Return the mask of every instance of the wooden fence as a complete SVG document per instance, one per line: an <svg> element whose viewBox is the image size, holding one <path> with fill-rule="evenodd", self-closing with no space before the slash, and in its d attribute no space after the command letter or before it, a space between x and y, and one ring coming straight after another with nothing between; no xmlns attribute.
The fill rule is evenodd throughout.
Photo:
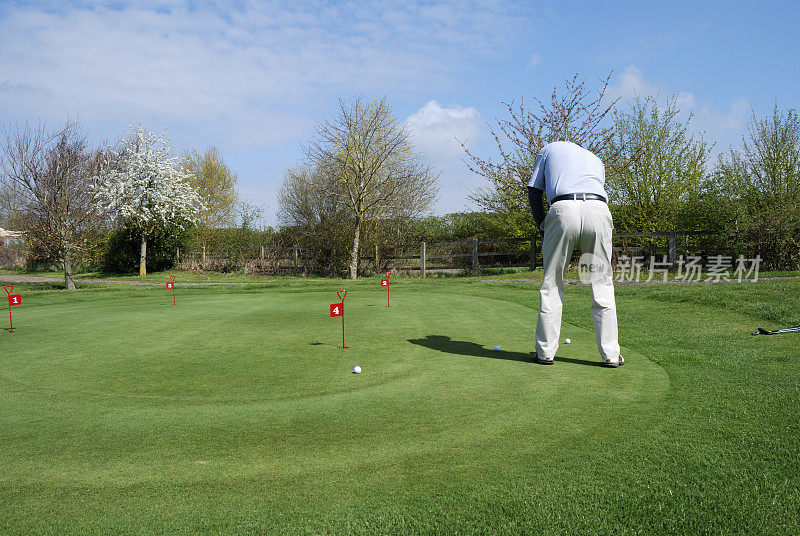
<svg viewBox="0 0 800 536"><path fill-rule="evenodd" d="M188 251L176 250L176 264L179 268L193 270L211 270L225 272L237 271L279 273L302 273L308 271L309 252L319 251L323 248L306 247L298 245L280 247L272 246L263 246L252 248L237 248L213 249L202 247L196 250Z"/></svg>
<svg viewBox="0 0 800 536"><path fill-rule="evenodd" d="M522 238L485 240L473 239L469 241L428 244L424 242L416 246L419 254L415 257L408 255L391 257L397 265L397 269L405 271L418 271L423 278L427 271L461 270L476 274L480 269L510 267L527 267L532 270L542 265L541 239L538 235L527 239ZM710 241L697 239L719 237L715 233L666 231L668 232L622 233L615 234L612 255L612 263L622 256L635 257L659 256L674 266L679 255L690 255L715 253L719 251L719 245ZM441 248L451 248L450 252L442 252ZM579 257L580 252L576 251L574 255L575 260Z"/></svg>
<svg viewBox="0 0 800 536"><path fill-rule="evenodd" d="M542 264L541 237L536 236L529 238L515 238L483 240L477 238L465 241L395 245L378 245L361 250L360 266L374 272L393 270L403 272L417 272L424 278L428 272L467 272L475 274L481 269L523 267L534 269ZM295 245L282 247L265 246L231 250L200 250L188 252L177 252L178 265L187 269L205 269L223 271L243 271L278 273L306 273L324 266L328 257L333 267L333 249ZM679 255L710 254L719 252L720 235L714 233L667 231L666 232L618 233L614 234L613 261L622 256L658 256L673 265Z"/></svg>

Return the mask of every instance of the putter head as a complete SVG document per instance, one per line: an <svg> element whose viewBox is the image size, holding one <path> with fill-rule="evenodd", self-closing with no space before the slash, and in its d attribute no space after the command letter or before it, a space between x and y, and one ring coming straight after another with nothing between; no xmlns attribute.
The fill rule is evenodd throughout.
<svg viewBox="0 0 800 536"><path fill-rule="evenodd" d="M759 327L757 333L753 333L755 334L759 334L768 335L773 334L769 331Z"/></svg>

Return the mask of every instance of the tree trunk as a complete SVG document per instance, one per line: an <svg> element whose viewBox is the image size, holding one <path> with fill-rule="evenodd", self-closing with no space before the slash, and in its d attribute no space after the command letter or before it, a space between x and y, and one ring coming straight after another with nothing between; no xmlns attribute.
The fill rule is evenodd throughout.
<svg viewBox="0 0 800 536"><path fill-rule="evenodd" d="M359 217L356 222L355 232L350 264L350 275L351 279L357 279L359 245L361 221Z"/></svg>
<svg viewBox="0 0 800 536"><path fill-rule="evenodd" d="M140 253L140 260L139 275L144 276L147 274L146 269L146 260L147 238L147 233L142 233L142 237Z"/></svg>
<svg viewBox="0 0 800 536"><path fill-rule="evenodd" d="M73 275L73 270L71 260L69 255L64 255L64 266L65 286L66 290L70 291L76 289L74 282Z"/></svg>

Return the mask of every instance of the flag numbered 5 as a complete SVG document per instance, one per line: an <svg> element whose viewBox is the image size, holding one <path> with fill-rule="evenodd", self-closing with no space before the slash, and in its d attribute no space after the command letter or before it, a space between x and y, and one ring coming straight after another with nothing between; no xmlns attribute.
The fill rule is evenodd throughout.
<svg viewBox="0 0 800 536"><path fill-rule="evenodd" d="M21 304L21 295L17 294L15 295L9 295L8 298L9 306L12 306Z"/></svg>
<svg viewBox="0 0 800 536"><path fill-rule="evenodd" d="M335 317L342 316L343 314L343 303L335 303L330 305L330 315L331 317Z"/></svg>

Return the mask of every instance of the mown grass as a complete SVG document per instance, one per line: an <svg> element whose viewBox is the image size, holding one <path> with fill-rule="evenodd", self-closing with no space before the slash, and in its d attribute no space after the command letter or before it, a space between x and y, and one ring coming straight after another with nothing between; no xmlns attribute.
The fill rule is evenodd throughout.
<svg viewBox="0 0 800 536"><path fill-rule="evenodd" d="M73 293L45 290L23 292L23 305L14 310L15 333L0 332L0 532L12 534L518 534L795 534L800 532L800 418L800 335L751 337L754 328L799 325L800 282L790 280L723 285L617 287L621 340L628 365L615 371L599 367L585 287L567 288L563 335L574 342L561 347L554 367L529 364L539 287L531 282L487 282L474 278L394 279L390 309L376 279L355 282L292 278L234 287L179 287L176 308L164 288L96 285ZM326 314L340 287L350 290L345 305L349 350L340 350L341 324ZM350 372L356 363L365 369L358 377Z"/></svg>

